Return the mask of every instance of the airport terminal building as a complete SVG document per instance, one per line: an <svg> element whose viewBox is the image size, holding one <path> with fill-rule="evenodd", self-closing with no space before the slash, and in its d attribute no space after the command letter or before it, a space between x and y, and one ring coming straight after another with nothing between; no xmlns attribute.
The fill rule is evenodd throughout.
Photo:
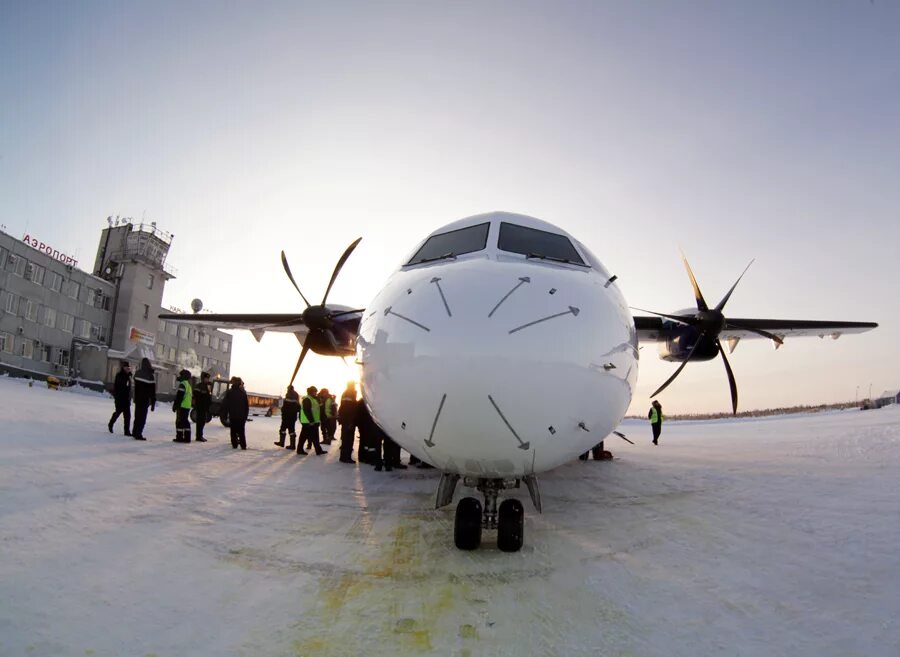
<svg viewBox="0 0 900 657"><path fill-rule="evenodd" d="M135 370L141 358L148 357L157 370L158 390L161 395L174 390L177 372L186 368L196 375L205 370L215 378L229 378L232 336L221 331L167 323L157 317L162 312L173 312L172 308L162 308L165 283L175 275L166 260L173 237L155 226L108 218L109 226L101 232L92 274L81 269L76 259L28 234L20 240L0 230L0 373L44 379L49 376L98 388L110 386L121 360L129 360Z"/></svg>

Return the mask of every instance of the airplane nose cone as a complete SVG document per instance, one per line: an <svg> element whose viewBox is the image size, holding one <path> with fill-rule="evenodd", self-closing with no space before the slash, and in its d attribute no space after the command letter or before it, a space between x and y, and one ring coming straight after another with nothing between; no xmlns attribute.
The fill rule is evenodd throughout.
<svg viewBox="0 0 900 657"><path fill-rule="evenodd" d="M408 451L442 469L468 475L517 476L559 465L603 439L621 420L629 403L637 371L633 321L617 289L606 287L593 272L550 266L475 259L398 273L365 311L358 342L364 395L378 424Z"/></svg>

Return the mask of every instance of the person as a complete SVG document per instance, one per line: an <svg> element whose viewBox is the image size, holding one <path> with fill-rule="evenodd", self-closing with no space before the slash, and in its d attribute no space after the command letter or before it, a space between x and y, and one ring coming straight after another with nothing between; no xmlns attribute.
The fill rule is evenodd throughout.
<svg viewBox="0 0 900 657"><path fill-rule="evenodd" d="M337 430L337 421L338 405L336 395L328 393L323 411L324 420L327 425L327 430L329 438L329 444L335 439Z"/></svg>
<svg viewBox="0 0 900 657"><path fill-rule="evenodd" d="M178 382L176 396L173 402L172 410L176 413L175 427L176 429L176 436L173 442L182 443L191 443L191 437L190 412L192 405L193 389L191 383L191 375L188 370L184 369L179 372L177 379Z"/></svg>
<svg viewBox="0 0 900 657"><path fill-rule="evenodd" d="M143 431L146 423L148 408L155 411L156 395L156 384L154 371L148 358L142 358L140 366L133 378L134 384L134 397L135 415L132 430L132 435L135 440L144 441Z"/></svg>
<svg viewBox="0 0 900 657"><path fill-rule="evenodd" d="M331 444L334 434L334 418L336 414L336 410L333 397L327 388L324 388L318 392L317 398L319 403L321 415L320 429L322 438L321 439L322 444L327 445Z"/></svg>
<svg viewBox="0 0 900 657"><path fill-rule="evenodd" d="M281 413L281 425L279 431L279 440L274 443L276 446L285 447L285 437L287 432L290 437L290 443L287 447L287 449L295 450L296 436L295 426L300 408L300 400L299 395L295 390L293 386L289 385L286 392L282 406Z"/></svg>
<svg viewBox="0 0 900 657"><path fill-rule="evenodd" d="M356 396L355 382L351 381L343 393L338 411L337 418L341 426L340 462L345 463L353 464L356 462L352 458L353 446L355 437L357 416L357 408L358 402Z"/></svg>
<svg viewBox="0 0 900 657"><path fill-rule="evenodd" d="M401 447L384 432L383 439L383 459L386 471L390 471L393 469L407 469L407 465L404 465L401 461Z"/></svg>
<svg viewBox="0 0 900 657"><path fill-rule="evenodd" d="M374 432L373 427L375 426L368 409L364 401L361 398L357 403L356 423L359 433L359 447L357 453L357 458L359 462L371 465L376 465L376 454L374 444Z"/></svg>
<svg viewBox="0 0 900 657"><path fill-rule="evenodd" d="M196 435L195 442L206 442L203 433L205 424L211 419L210 410L212 394L212 384L210 380L210 374L202 371L199 383L194 387L193 394L193 402L195 413Z"/></svg>
<svg viewBox="0 0 900 657"><path fill-rule="evenodd" d="M652 444L658 445L658 440L661 433L661 426L664 419L661 405L658 400L654 400L649 411L648 416L652 428L653 436Z"/></svg>
<svg viewBox="0 0 900 657"><path fill-rule="evenodd" d="M112 434L114 425L119 416L122 415L124 424L124 434L131 437L131 407L132 385L130 364L124 360L120 362L120 369L115 376L113 388L113 394L115 405L115 409L108 423L108 430Z"/></svg>
<svg viewBox="0 0 900 657"><path fill-rule="evenodd" d="M243 387L243 382L241 377L231 377L229 389L226 393L222 403L228 414L232 449L237 449L239 445L242 450L246 450L246 440L245 427L249 413L249 404L246 392Z"/></svg>
<svg viewBox="0 0 900 657"><path fill-rule="evenodd" d="M609 452L604 450L604 441L601 441L589 450L580 455L578 459L585 461L592 455L594 460L611 460L613 455Z"/></svg>
<svg viewBox="0 0 900 657"><path fill-rule="evenodd" d="M326 454L326 451L321 448L319 440L320 408L319 402L317 396L317 388L311 385L307 390L307 395L303 398L300 410L301 432L297 452L298 455L305 455L308 453L303 448L304 442L308 442L315 450L316 455Z"/></svg>

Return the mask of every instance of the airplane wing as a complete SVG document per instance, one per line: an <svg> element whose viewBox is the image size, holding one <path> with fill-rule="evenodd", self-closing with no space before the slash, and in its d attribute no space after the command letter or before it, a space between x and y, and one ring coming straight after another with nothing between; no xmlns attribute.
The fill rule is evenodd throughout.
<svg viewBox="0 0 900 657"><path fill-rule="evenodd" d="M301 313L197 313L193 314L171 313L159 314L159 319L171 322L190 324L220 329L248 329L256 340L260 341L266 332L290 333L296 336L300 343L317 353L324 355L346 356L355 354L355 340L363 310L340 305L319 306L322 310L308 315Z"/></svg>
<svg viewBox="0 0 900 657"><path fill-rule="evenodd" d="M876 328L879 324L871 322L766 319L745 318L728 318L724 327L719 334L721 339L746 338L756 338L765 337L753 331L764 331L782 337L818 336L823 337L828 336L836 338L845 333L860 333ZM635 327L640 341L654 341L665 338L672 328L678 326L678 321L652 316L634 316Z"/></svg>
<svg viewBox="0 0 900 657"><path fill-rule="evenodd" d="M220 329L243 329L253 331L270 331L305 334L308 330L303 320L303 315L296 313L199 313L193 314L172 313L168 314L159 314L159 318L165 320L207 326Z"/></svg>

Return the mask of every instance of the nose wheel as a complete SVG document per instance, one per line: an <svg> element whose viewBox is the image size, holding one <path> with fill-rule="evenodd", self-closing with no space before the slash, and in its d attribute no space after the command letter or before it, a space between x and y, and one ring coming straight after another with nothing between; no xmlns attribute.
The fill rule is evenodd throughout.
<svg viewBox="0 0 900 657"><path fill-rule="evenodd" d="M504 500L498 507L497 502L499 491L505 488L505 481L500 479L479 479L476 488L484 495L484 506L475 497L466 497L460 500L456 509L454 529L454 541L457 548L463 550L475 550L480 546L483 529L497 530L497 543L500 550L506 552L516 552L522 548L524 537L524 507L520 501L512 498Z"/></svg>

